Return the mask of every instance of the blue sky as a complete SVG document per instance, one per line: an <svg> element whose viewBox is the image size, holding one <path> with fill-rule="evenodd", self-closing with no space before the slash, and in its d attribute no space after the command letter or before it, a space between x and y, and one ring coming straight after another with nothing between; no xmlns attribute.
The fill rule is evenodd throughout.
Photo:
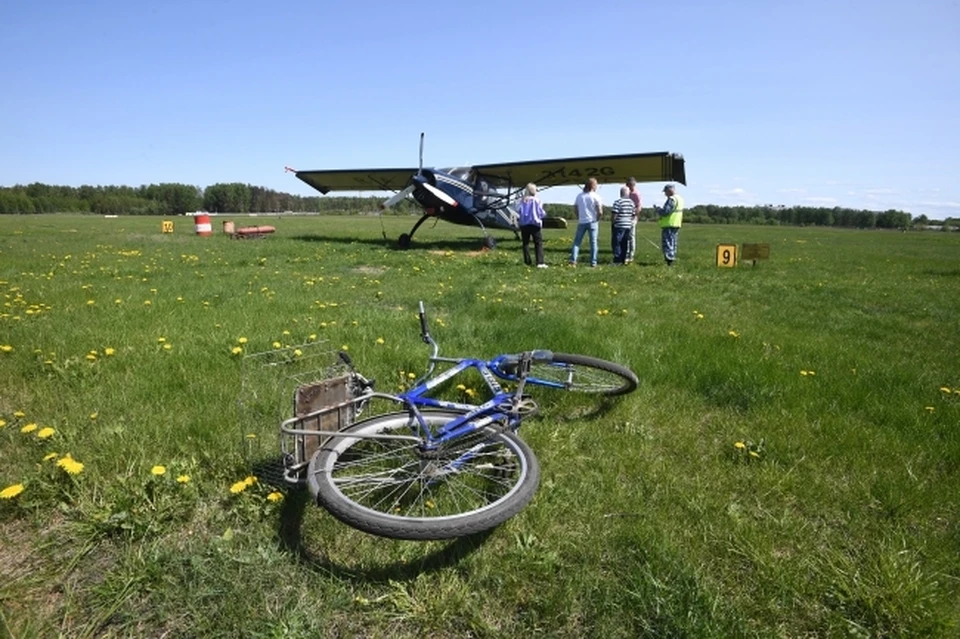
<svg viewBox="0 0 960 639"><path fill-rule="evenodd" d="M0 70L6 86L0 97L0 186L38 182L73 185L184 182L200 186L237 180L304 195L315 193L283 170L284 165L305 169L416 166L419 132L426 131L425 164L439 166L634 152L671 151L685 155L689 185L681 190L689 204L798 204L908 210L915 215L960 217L960 5L955 1L700 1L650 2L488 1L478 3L172 1L161 3L98 1L9 0L0 4ZM640 185L646 203L661 199L659 185ZM566 201L573 191L561 189L544 192L547 201ZM613 185L600 190L607 202L617 196Z"/></svg>

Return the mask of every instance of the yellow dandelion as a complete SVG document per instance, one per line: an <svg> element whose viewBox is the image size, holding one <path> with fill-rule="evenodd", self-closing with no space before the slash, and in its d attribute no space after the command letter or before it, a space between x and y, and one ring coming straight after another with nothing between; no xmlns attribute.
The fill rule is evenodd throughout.
<svg viewBox="0 0 960 639"><path fill-rule="evenodd" d="M115 304L120 305L118 304L122 304L122 299L118 298L116 299L115 300Z"/></svg>
<svg viewBox="0 0 960 639"><path fill-rule="evenodd" d="M12 499L16 497L24 491L24 485L19 483L8 486L1 491L0 492L0 499Z"/></svg>
<svg viewBox="0 0 960 639"><path fill-rule="evenodd" d="M461 383L462 384L458 384L456 388L461 391L465 391L466 390L466 386L465 385Z"/></svg>
<svg viewBox="0 0 960 639"><path fill-rule="evenodd" d="M155 476L161 476L165 474L167 470L165 466L161 465L156 465L151 468L151 474Z"/></svg>
<svg viewBox="0 0 960 639"><path fill-rule="evenodd" d="M750 450L749 455L754 458L758 458L761 456L755 451L751 451Z"/></svg>
<svg viewBox="0 0 960 639"><path fill-rule="evenodd" d="M243 481L233 483L229 489L231 494L238 494L244 491L249 486Z"/></svg>
<svg viewBox="0 0 960 639"><path fill-rule="evenodd" d="M115 353L115 349L111 347L106 347L104 350L104 354L107 356L113 356Z"/></svg>
<svg viewBox="0 0 960 639"><path fill-rule="evenodd" d="M99 416L99 415L98 411L94 411L89 415L89 419L93 421L97 420Z"/></svg>
<svg viewBox="0 0 960 639"><path fill-rule="evenodd" d="M256 483L257 483L257 479L255 476L251 475L247 477L242 481L248 486L251 486Z"/></svg>
<svg viewBox="0 0 960 639"><path fill-rule="evenodd" d="M274 341L273 343L272 341L272 346L274 349L278 349L282 347L282 345L280 342L276 341Z"/></svg>
<svg viewBox="0 0 960 639"><path fill-rule="evenodd" d="M4 419L0 419L0 428L4 427L7 423Z"/></svg>
<svg viewBox="0 0 960 639"><path fill-rule="evenodd" d="M302 350L298 348L299 349L295 349L293 352L294 357L299 357L303 355Z"/></svg>
<svg viewBox="0 0 960 639"><path fill-rule="evenodd" d="M150 300L145 300L144 303L145 306L149 306L152 305L152 301Z"/></svg>
<svg viewBox="0 0 960 639"><path fill-rule="evenodd" d="M25 434L30 433L38 429L38 425L35 423L29 423L20 428L20 432Z"/></svg>
<svg viewBox="0 0 960 639"><path fill-rule="evenodd" d="M809 374L808 371L804 370L801 370L800 373L801 376L806 376Z"/></svg>
<svg viewBox="0 0 960 639"><path fill-rule="evenodd" d="M379 337L376 341L376 344L381 345L382 345L386 342L385 341L383 337Z"/></svg>
<svg viewBox="0 0 960 639"><path fill-rule="evenodd" d="M475 390L471 388L467 388L464 392L468 397L472 398L476 395L476 391Z"/></svg>
<svg viewBox="0 0 960 639"><path fill-rule="evenodd" d="M315 334L310 334L308 338L310 341L314 341L317 339L317 335Z"/></svg>
<svg viewBox="0 0 960 639"><path fill-rule="evenodd" d="M698 320L702 320L704 319L704 315L699 313L696 315L696 319Z"/></svg>
<svg viewBox="0 0 960 639"><path fill-rule="evenodd" d="M37 437L42 440L48 439L53 436L56 432L54 428L50 427L44 427L37 432Z"/></svg>
<svg viewBox="0 0 960 639"><path fill-rule="evenodd" d="M931 413L934 412L935 408L932 406L926 406L925 409L926 411Z"/></svg>
<svg viewBox="0 0 960 639"><path fill-rule="evenodd" d="M25 417L25 413L21 410L17 410L13 414L15 418L21 418Z"/></svg>
<svg viewBox="0 0 960 639"><path fill-rule="evenodd" d="M92 353L88 353L85 357L85 359L91 362L93 362L97 360L97 358L96 354Z"/></svg>
<svg viewBox="0 0 960 639"><path fill-rule="evenodd" d="M234 355L238 355L243 353L243 348L239 346L235 346L231 349L231 353Z"/></svg>
<svg viewBox="0 0 960 639"><path fill-rule="evenodd" d="M940 387L940 391L946 394L950 394L952 391L949 387L947 387L943 386L945 387Z"/></svg>
<svg viewBox="0 0 960 639"><path fill-rule="evenodd" d="M341 347L341 350L347 351L349 350L349 346L347 344L343 344Z"/></svg>
<svg viewBox="0 0 960 639"><path fill-rule="evenodd" d="M49 453L43 457L43 461L50 461L57 458L59 454L55 452L51 452Z"/></svg>
<svg viewBox="0 0 960 639"><path fill-rule="evenodd" d="M248 340L246 337L242 336L237 340L240 345L245 344L249 341Z"/></svg>
<svg viewBox="0 0 960 639"><path fill-rule="evenodd" d="M176 479L177 483L184 484L188 483L191 479L189 475L182 474L184 475L179 475Z"/></svg>
<svg viewBox="0 0 960 639"><path fill-rule="evenodd" d="M745 443L741 441L737 441L734 445L735 448L739 450L743 450L747 448L746 447Z"/></svg>
<svg viewBox="0 0 960 639"><path fill-rule="evenodd" d="M14 347L10 345L6 344L2 345L0 345L0 352L7 353L11 353L14 349Z"/></svg>
<svg viewBox="0 0 960 639"><path fill-rule="evenodd" d="M163 345L163 349L167 351L171 350L172 349L172 345L168 343L167 343Z"/></svg>
<svg viewBox="0 0 960 639"><path fill-rule="evenodd" d="M162 344L166 342L166 338L161 336L160 335L157 340L158 343Z"/></svg>
<svg viewBox="0 0 960 639"><path fill-rule="evenodd" d="M278 502L283 500L283 494L278 491L273 491L267 495L267 499L272 502Z"/></svg>
<svg viewBox="0 0 960 639"><path fill-rule="evenodd" d="M253 433L248 433L246 436L247 439L256 439L257 435Z"/></svg>
<svg viewBox="0 0 960 639"><path fill-rule="evenodd" d="M57 461L57 465L69 474L74 475L80 474L84 468L84 464L73 459L69 453Z"/></svg>
<svg viewBox="0 0 960 639"><path fill-rule="evenodd" d="M731 331L728 331L728 335L735 338L739 338L740 337L739 333L733 330L729 330Z"/></svg>
<svg viewBox="0 0 960 639"><path fill-rule="evenodd" d="M95 305L95 300L89 300L85 303L90 306Z"/></svg>

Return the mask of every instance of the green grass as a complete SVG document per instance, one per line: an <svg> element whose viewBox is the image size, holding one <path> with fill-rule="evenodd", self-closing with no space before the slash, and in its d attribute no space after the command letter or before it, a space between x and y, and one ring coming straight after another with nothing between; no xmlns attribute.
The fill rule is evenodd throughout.
<svg viewBox="0 0 960 639"><path fill-rule="evenodd" d="M276 219L277 235L255 242L195 237L188 219L177 219L176 234L160 234L160 219L0 215L0 347L0 447L0 489L22 482L25 491L0 503L0 627L13 636L502 637L769 636L954 636L960 626L960 337L960 234L869 232L830 229L687 225L680 234L680 263L667 270L653 246L640 238L634 267L565 268L572 231L546 231L548 270L523 267L518 242L501 232L498 250L480 254L476 231L444 224L419 230L414 251L394 251L381 240L381 221L362 217ZM641 377L638 391L615 402L540 391L541 415L520 430L540 458L543 475L537 497L521 514L488 534L451 542L397 542L365 535L340 524L296 491L268 501L274 488L259 464L278 455L277 422L268 413L289 398L268 396L264 419L237 408L244 377L238 338L246 354L309 342L308 353L347 347L360 371L394 391L408 372L422 373L427 348L419 341L415 309L422 298L443 353L487 356L537 347L591 355L627 364ZM770 242L770 261L729 270L715 267L716 243ZM53 451L84 464L74 476L43 457ZM57 431L45 442L20 429L31 422ZM390 238L409 229L413 219L385 219ZM234 495L229 487L256 471L261 481ZM657 229L644 223L637 234L658 243Z"/></svg>

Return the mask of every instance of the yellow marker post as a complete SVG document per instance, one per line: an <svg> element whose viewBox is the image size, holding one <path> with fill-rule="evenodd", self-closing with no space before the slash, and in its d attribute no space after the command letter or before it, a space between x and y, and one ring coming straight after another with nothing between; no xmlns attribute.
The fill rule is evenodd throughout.
<svg viewBox="0 0 960 639"><path fill-rule="evenodd" d="M170 220L163 220L162 223L162 233L174 233L174 222Z"/></svg>
<svg viewBox="0 0 960 639"><path fill-rule="evenodd" d="M736 244L731 245L727 244L718 244L716 250L716 263L718 267L735 267L737 264L738 253Z"/></svg>

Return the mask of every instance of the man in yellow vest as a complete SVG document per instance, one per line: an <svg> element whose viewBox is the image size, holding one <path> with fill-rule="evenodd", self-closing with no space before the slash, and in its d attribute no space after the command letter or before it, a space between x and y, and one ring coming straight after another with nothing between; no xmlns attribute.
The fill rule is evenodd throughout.
<svg viewBox="0 0 960 639"><path fill-rule="evenodd" d="M682 225L682 220L684 204L682 198L675 194L675 188L674 184L667 184L663 190L667 198L663 207L654 206L659 216L659 225L661 229L661 244L664 257L668 266L672 266L676 258L678 233Z"/></svg>

